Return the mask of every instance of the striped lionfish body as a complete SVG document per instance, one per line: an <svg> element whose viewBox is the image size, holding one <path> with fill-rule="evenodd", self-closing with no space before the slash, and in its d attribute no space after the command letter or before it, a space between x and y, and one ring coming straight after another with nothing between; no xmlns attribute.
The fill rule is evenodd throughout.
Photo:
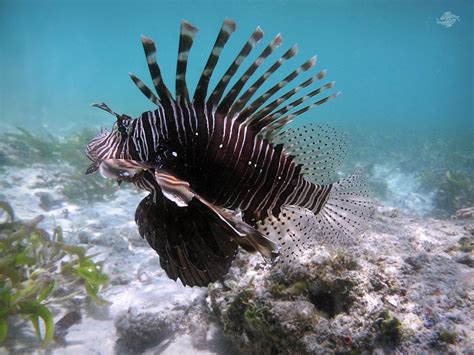
<svg viewBox="0 0 474 355"><path fill-rule="evenodd" d="M297 46L290 47L261 76L254 79L254 73L283 41L278 34L262 51L239 78L234 78L236 72L263 36L263 32L259 27L253 32L212 92L208 92L211 78L222 50L235 28L235 22L225 19L191 99L185 78L189 52L197 29L182 20L176 74L176 92L174 98L164 83L156 59L156 48L152 40L142 36L142 42L156 94L134 75L129 75L145 96L158 106L135 119L114 112L104 104L93 104L114 115L117 120L113 130L100 132L86 147L86 155L93 161L87 173L98 171L105 177L132 183L151 193L138 205L135 217L140 233L159 254L161 265L169 277L190 286L204 286L226 275L239 246L248 251L258 251L265 257L284 263L295 261L309 244L322 243L329 245L349 241L354 234L361 229L373 210L372 202L366 196L359 174L336 182L335 173L346 149L345 136L326 126L308 125L297 128L286 127L294 118L312 108L336 97L338 93L317 99L312 98L333 87L334 82L317 85L326 75L325 71L318 72L289 89L291 83L315 65L316 57L304 62L287 76L254 99L256 91L288 60L297 54ZM299 98L293 98L301 89L317 86Z"/></svg>

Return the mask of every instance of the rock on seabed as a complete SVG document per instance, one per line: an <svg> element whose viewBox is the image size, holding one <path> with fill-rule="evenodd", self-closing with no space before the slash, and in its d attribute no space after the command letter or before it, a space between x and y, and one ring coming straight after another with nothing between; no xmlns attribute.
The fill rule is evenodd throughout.
<svg viewBox="0 0 474 355"><path fill-rule="evenodd" d="M473 320L474 280L472 267L458 261L469 253L461 250L458 241L469 233L469 222L416 219L381 207L370 229L363 236L358 248L330 254L322 248L308 251L302 263L270 269L259 257L241 253L226 280L211 287L208 296L209 307L219 320L225 334L242 353L263 354L308 354L333 352L368 353L375 351L411 353L420 352L441 352L468 353L473 351Z"/></svg>

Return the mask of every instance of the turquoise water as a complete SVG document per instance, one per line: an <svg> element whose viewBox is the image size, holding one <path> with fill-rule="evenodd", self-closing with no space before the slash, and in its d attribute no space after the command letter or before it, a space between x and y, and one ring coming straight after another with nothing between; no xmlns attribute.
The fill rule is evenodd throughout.
<svg viewBox="0 0 474 355"><path fill-rule="evenodd" d="M3 122L33 126L40 124L55 128L96 123L104 116L89 107L90 102L105 101L116 110L135 116L152 107L134 87L127 74L131 71L146 80L148 76L140 42L141 33L153 38L157 41L159 61L169 86L173 85L180 19L186 19L200 29L191 53L188 80L192 87L202 69L221 23L226 16L236 21L238 27L223 55L219 68L221 74L254 27L261 25L268 41L277 33L282 32L284 42L281 51L295 43L299 43L300 55L285 67L288 71L316 53L319 57L317 68L328 68L328 79L337 81L337 88L344 93L337 101L306 114L305 119L317 118L327 121L340 120L356 125L367 125L378 129L407 128L442 128L460 132L473 131L473 86L474 38L473 25L474 3L469 1L172 1L15 1L1 0L0 5L0 105L0 116ZM448 29L435 21L447 10L459 16L461 20Z"/></svg>
<svg viewBox="0 0 474 355"><path fill-rule="evenodd" d="M93 102L105 102L116 111L135 116L154 107L135 87L126 73L132 72L150 84L148 72L140 41L142 33L157 42L159 63L168 86L173 89L180 19L185 19L199 28L190 56L188 68L188 83L192 92L223 20L226 16L236 21L237 29L224 50L211 84L215 83L256 26L261 26L266 34L259 48L263 47L276 34L282 32L284 44L256 74L260 73L295 42L300 46L299 54L285 65L268 83L266 89L313 55L318 54L317 70L328 69L327 80L337 81L335 90L343 92L338 98L303 115L299 121L327 122L348 131L353 138L353 163L403 165L408 172L433 169L441 166L441 174L450 169L451 153L469 156L460 165L474 178L472 163L474 127L473 83L474 41L473 21L474 5L472 1L152 1L18 1L0 0L0 117L6 130L21 126L36 131L64 135L86 127L112 126L112 120L102 112L89 106ZM450 28L442 25L437 21L447 10L460 18ZM403 189L403 181L395 184Z"/></svg>

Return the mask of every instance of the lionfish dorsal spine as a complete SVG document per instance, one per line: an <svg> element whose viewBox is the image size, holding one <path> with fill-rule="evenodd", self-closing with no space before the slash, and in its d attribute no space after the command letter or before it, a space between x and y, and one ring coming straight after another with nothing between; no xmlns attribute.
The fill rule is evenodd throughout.
<svg viewBox="0 0 474 355"><path fill-rule="evenodd" d="M153 40L142 35L141 40L146 57L147 62L152 81L161 103L166 104L170 104L174 102L174 100L170 92L164 83L159 66L156 59L156 48L155 44Z"/></svg>
<svg viewBox="0 0 474 355"><path fill-rule="evenodd" d="M320 75L318 74L308 79L294 88L286 92L265 106L262 105L274 94L284 87L293 80L300 74L312 68L316 63L317 56L314 56L301 65L281 81L275 85L250 104L240 115L248 124L257 121L271 112L292 96L302 89L313 83Z"/></svg>
<svg viewBox="0 0 474 355"><path fill-rule="evenodd" d="M236 27L235 22L227 18L226 18L223 23L207 61L205 66L202 72L195 91L193 99L193 104L203 107L206 99L209 84L210 80L219 58L219 56L231 35L235 31Z"/></svg>
<svg viewBox="0 0 474 355"><path fill-rule="evenodd" d="M283 65L285 61L295 56L298 50L298 46L296 44L289 49L264 73L247 89L231 107L229 110L228 116L231 117L238 115L258 89L262 86L269 77ZM239 121L243 121L242 120L238 118Z"/></svg>
<svg viewBox="0 0 474 355"><path fill-rule="evenodd" d="M189 52L198 29L194 27L186 21L182 19L181 23L179 44L177 60L176 75L176 101L178 105L187 105L190 103L189 99L189 95L186 83L186 72L188 60Z"/></svg>
<svg viewBox="0 0 474 355"><path fill-rule="evenodd" d="M156 95L137 77L132 73L129 73L129 75L132 80L138 88L150 101L154 103L158 106L161 104L160 101Z"/></svg>
<svg viewBox="0 0 474 355"><path fill-rule="evenodd" d="M242 63L258 42L260 41L264 34L260 27L257 27L244 45L241 50L236 57L220 80L211 94L207 102L211 107L217 107L228 84Z"/></svg>
<svg viewBox="0 0 474 355"><path fill-rule="evenodd" d="M142 36L142 42L151 76L157 95L152 92L143 82L134 75L130 73L131 78L143 94L151 101L160 107L172 107L173 115L182 113L190 107L194 109L211 109L211 116L218 115L245 125L263 137L269 139L295 118L313 107L326 102L336 97L339 93L333 94L300 108L299 107L313 97L334 86L334 82L324 84L301 97L290 102L290 98L302 90L325 77L326 71L321 71L282 94L271 102L266 104L268 100L303 73L315 66L316 62L316 56L310 58L273 86L251 102L249 102L257 91L285 62L297 54L296 44L285 52L257 79L241 94L241 92L257 70L265 61L283 42L280 34L274 37L226 93L227 87L244 61L263 37L263 32L258 26L253 32L207 98L209 83L222 51L228 40L237 27L231 19L225 19L217 36L216 40L200 77L191 103L186 82L186 73L189 54L197 29L186 21L181 21L179 47L176 70L176 89L174 98L164 83L156 58L156 50L155 43L149 38Z"/></svg>
<svg viewBox="0 0 474 355"><path fill-rule="evenodd" d="M317 95L323 91L332 88L335 84L335 82L331 82L326 84L299 98L287 104L273 113L264 116L264 117L257 121L252 126L256 128L257 131L259 131L269 124L270 124L276 121L292 109L298 106L312 97Z"/></svg>
<svg viewBox="0 0 474 355"><path fill-rule="evenodd" d="M282 38L280 34L277 34L273 39L263 50L257 58L248 68L245 72L237 81L222 100L217 108L216 112L217 112L223 115L227 115L231 106L242 89L248 80L255 72L268 56L273 53L274 50L280 46L282 42Z"/></svg>

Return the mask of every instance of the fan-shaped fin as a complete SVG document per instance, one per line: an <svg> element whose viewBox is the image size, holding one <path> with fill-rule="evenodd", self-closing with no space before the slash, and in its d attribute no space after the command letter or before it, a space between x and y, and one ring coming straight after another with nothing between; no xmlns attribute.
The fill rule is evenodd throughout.
<svg viewBox="0 0 474 355"><path fill-rule="evenodd" d="M223 235L220 230L215 228L213 221L204 218L195 207L179 207L159 193L155 202L151 194L141 201L135 213L135 219L138 225L140 234L160 256L160 264L169 277L174 280L180 279L183 285L194 286L205 286L222 278L228 271L237 252L238 245L230 237Z"/></svg>
<svg viewBox="0 0 474 355"><path fill-rule="evenodd" d="M210 79L217 63L221 52L228 40L231 34L235 31L236 27L235 22L231 20L226 18L223 23L214 45L204 69L203 70L195 91L193 100L194 104L200 106L204 106L207 94Z"/></svg>
<svg viewBox="0 0 474 355"><path fill-rule="evenodd" d="M277 48L281 45L282 41L281 35L279 34L274 37L274 38L265 48L257 58L240 78L234 85L220 103L217 109L217 112L227 116L229 109L247 81L268 56Z"/></svg>
<svg viewBox="0 0 474 355"><path fill-rule="evenodd" d="M314 210L310 210L304 206L288 205L283 206L278 216L270 216L257 223L257 228L263 235L279 244L279 258L277 262L285 264L299 261L304 252L314 245L322 245L331 250L336 250L356 244L360 232L367 228L367 222L374 212L374 202L367 195L366 185L359 172L355 174L332 185L321 186L330 193L323 205Z"/></svg>
<svg viewBox="0 0 474 355"><path fill-rule="evenodd" d="M224 209L209 202L202 197L191 190L189 183L179 179L171 174L166 172L156 171L155 176L156 182L159 186L164 196L175 203L180 207L194 206L202 212L208 219L214 220L215 227L221 229L221 233L224 233L232 238L247 250L252 251L258 251L263 257L270 258L276 255L276 245L264 237L252 227Z"/></svg>
<svg viewBox="0 0 474 355"><path fill-rule="evenodd" d="M356 173L344 179L333 184L331 192L325 205L321 211L317 216L318 231L317 236L323 242L328 244L349 245L356 241L354 238L360 232L367 228L368 219L373 215L375 208L375 204L373 200L368 197L369 195L367 184L363 176L362 171L357 171Z"/></svg>
<svg viewBox="0 0 474 355"><path fill-rule="evenodd" d="M263 32L260 27L257 27L234 60L218 83L215 88L211 94L209 100L206 102L215 108L217 106L229 82L239 67L248 55L263 36Z"/></svg>
<svg viewBox="0 0 474 355"><path fill-rule="evenodd" d="M326 125L307 124L297 127L288 129L274 136L272 142L274 144L283 144L283 152L288 155L294 157L294 162L299 165L302 165L301 170L306 179L314 183L321 184L326 184L335 182L338 178L337 171L346 155L348 144L346 135L331 127Z"/></svg>
<svg viewBox="0 0 474 355"><path fill-rule="evenodd" d="M188 59L189 51L193 43L194 36L198 30L186 21L182 19L180 30L180 36L178 54L177 60L176 79L176 101L178 104L185 104L189 103L189 96L185 78L186 74L187 64Z"/></svg>

